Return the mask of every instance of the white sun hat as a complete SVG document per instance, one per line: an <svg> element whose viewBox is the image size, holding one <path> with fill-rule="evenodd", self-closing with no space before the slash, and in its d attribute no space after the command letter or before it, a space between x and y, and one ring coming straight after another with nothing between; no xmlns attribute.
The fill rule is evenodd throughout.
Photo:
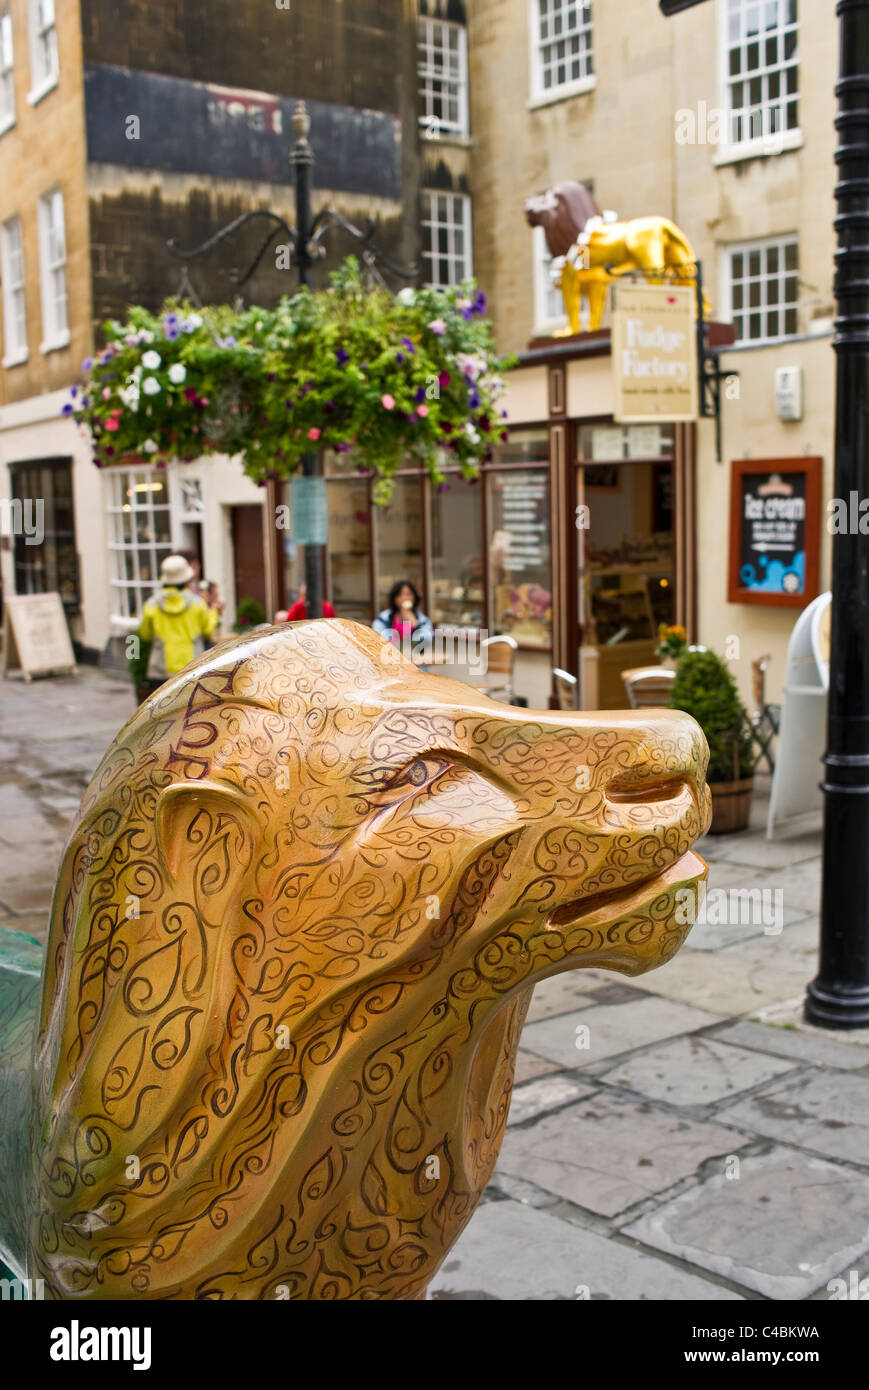
<svg viewBox="0 0 869 1390"><path fill-rule="evenodd" d="M170 555L162 561L160 571L163 585L181 586L194 578L195 572L186 559L179 555Z"/></svg>

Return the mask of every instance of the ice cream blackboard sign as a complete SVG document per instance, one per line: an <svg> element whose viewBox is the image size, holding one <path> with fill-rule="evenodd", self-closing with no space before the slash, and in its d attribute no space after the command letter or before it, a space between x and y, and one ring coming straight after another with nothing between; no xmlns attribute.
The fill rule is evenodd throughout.
<svg viewBox="0 0 869 1390"><path fill-rule="evenodd" d="M732 463L731 487L729 601L801 608L817 595L820 515L821 458L814 457L781 460L739 460Z"/></svg>

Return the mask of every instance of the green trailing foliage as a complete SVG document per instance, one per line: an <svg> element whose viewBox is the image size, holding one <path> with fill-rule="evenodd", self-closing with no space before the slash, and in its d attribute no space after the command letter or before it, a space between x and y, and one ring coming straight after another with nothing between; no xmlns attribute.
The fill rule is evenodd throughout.
<svg viewBox="0 0 869 1390"><path fill-rule="evenodd" d="M255 627L268 621L267 614L258 601L251 597L242 597L236 605L236 620L233 629L240 634L251 631Z"/></svg>
<svg viewBox="0 0 869 1390"><path fill-rule="evenodd" d="M751 737L745 722L745 713L734 678L722 658L712 651L700 649L688 649L679 659L669 702L670 707L688 712L702 728L710 748L710 761L707 777L710 782L725 782L750 776L755 770Z"/></svg>
<svg viewBox="0 0 869 1390"><path fill-rule="evenodd" d="M95 465L102 467L132 456L163 467L171 459L191 460L210 453L242 456L245 472L259 484L294 474L304 454L324 450L350 453L359 468L376 471L375 499L388 503L396 470L411 458L423 463L434 481L442 481L444 463L457 463L465 477L473 477L504 434L503 371L509 362L497 357L484 297L472 281L451 289L404 289L397 295L363 284L358 262L350 256L323 291L300 290L271 309L201 308L170 299L156 316L140 306L131 308L126 322L104 324L105 349L83 363L84 377L63 407L91 436Z"/></svg>

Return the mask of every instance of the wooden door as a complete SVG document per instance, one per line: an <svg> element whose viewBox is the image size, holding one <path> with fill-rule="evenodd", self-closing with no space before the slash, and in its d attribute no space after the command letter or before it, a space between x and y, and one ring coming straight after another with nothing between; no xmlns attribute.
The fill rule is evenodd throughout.
<svg viewBox="0 0 869 1390"><path fill-rule="evenodd" d="M234 505L231 509L231 523L236 604L243 598L254 598L266 611L266 582L263 551L263 509L257 504ZM272 620L274 614L267 613L268 621Z"/></svg>

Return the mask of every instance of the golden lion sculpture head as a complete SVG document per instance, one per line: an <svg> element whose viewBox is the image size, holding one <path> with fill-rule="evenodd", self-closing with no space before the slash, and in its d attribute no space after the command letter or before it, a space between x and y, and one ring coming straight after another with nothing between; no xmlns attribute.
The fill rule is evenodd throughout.
<svg viewBox="0 0 869 1390"><path fill-rule="evenodd" d="M377 635L353 623L319 620L243 638L215 650L161 688L121 731L93 778L65 854L53 905L35 1063L34 1190L27 1264L59 1298L418 1298L469 1219L491 1173L505 1125L519 1034L533 983L556 972L587 965L636 974L671 958L688 928L675 923L675 895L706 872L689 847L708 822L704 740L693 720L671 711L591 715L527 712L495 703L456 682L421 674Z"/></svg>

